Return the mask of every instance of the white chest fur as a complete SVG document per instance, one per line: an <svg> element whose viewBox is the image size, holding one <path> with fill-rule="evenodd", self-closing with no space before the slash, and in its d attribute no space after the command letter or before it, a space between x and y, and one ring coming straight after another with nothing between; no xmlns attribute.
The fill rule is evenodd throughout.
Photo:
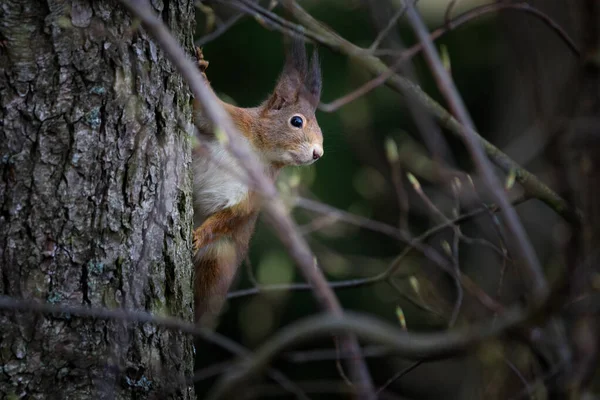
<svg viewBox="0 0 600 400"><path fill-rule="evenodd" d="M202 143L202 150L195 153L193 163L194 199L195 225L198 226L211 214L239 203L248 195L249 188L243 181L245 173L235 158L216 141Z"/></svg>

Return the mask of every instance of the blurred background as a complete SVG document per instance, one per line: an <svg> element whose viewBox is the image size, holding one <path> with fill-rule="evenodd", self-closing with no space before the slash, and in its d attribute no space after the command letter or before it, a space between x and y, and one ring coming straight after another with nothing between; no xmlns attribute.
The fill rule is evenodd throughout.
<svg viewBox="0 0 600 400"><path fill-rule="evenodd" d="M439 223L439 217L407 177L407 171L415 175L427 198L447 219L472 209L488 199L484 191L477 190L479 198L463 205L435 170L433 154L425 142L408 103L400 94L383 85L332 113L318 111L317 116L324 135L325 156L309 168L289 168L280 178L278 187L293 208L295 196L316 200L338 209L396 227L404 225L415 237ZM553 108L553 100L542 94L536 68L544 67L550 80L554 71L567 72L572 55L559 37L535 17L511 11L483 15L450 32L436 42L480 133L552 187L557 185L546 155L547 139L540 134L552 122L544 118ZM530 351L519 344L497 344L475 351L473 356L423 363L385 388L382 398L430 399L527 398L530 389L540 398L546 398L547 392L527 387L543 374ZM384 282L336 291L345 309L368 313L401 325L397 313L402 310L409 331L434 331L447 329L456 295L453 280L417 252L411 252L402 260L401 273L392 284ZM282 34L264 27L246 16L217 38L203 45L205 57L210 63L207 74L220 98L244 107L256 106L269 95L284 63ZM385 271L406 246L395 238L343 220L295 206L293 214L330 282L374 276ZM494 218L486 213L461 225L464 238L458 247L460 269L492 296L507 305L520 300L527 285L505 252L501 229ZM275 291L230 299L217 331L253 349L282 326L320 310L309 291ZM308 12L351 42L367 49L392 14L388 2L376 0L301 1ZM303 282L288 255L263 220L251 243L249 263L242 269L234 291L261 285ZM314 389L310 398L347 398L335 359L308 361L311 349L335 349L330 337L284 354L275 365L301 386ZM560 256L568 233L565 225L553 211L535 199L517 207L547 272L551 278L563 261ZM330 103L366 83L372 76L347 57L319 47L323 79L322 103ZM367 344L368 362L377 388L412 363ZM441 136L445 139L440 156L453 174L472 173L473 166L462 142L440 128ZM413 58L408 71L426 93L446 107L421 54ZM415 43L414 34L402 17L379 47L398 51ZM443 26L448 0L420 0L417 4L431 30ZM455 323L456 327L494 315L466 293ZM197 345L197 369L201 371L231 358L227 352L204 344ZM240 394L241 398L291 398L267 379L262 386ZM443 254L453 242L453 229L445 229L425 241ZM453 16L490 2L461 0L452 9ZM202 41L207 32L208 15L198 9L196 38ZM215 382L212 376L197 382L199 397ZM511 199L522 194L518 186L508 184ZM230 12L220 8L218 15L226 22ZM560 24L565 14L551 13ZM400 161L389 160L396 148ZM504 183L509 179L505 174L497 173ZM473 175L474 186L479 189L479 180ZM273 10L286 17L280 6Z"/></svg>

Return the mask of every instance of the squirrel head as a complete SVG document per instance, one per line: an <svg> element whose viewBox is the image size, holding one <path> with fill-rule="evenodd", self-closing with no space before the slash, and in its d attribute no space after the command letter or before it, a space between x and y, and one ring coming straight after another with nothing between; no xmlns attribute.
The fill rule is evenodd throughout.
<svg viewBox="0 0 600 400"><path fill-rule="evenodd" d="M276 165L306 165L311 164L323 156L323 136L315 116L315 112L320 99L322 83L317 50L315 48L309 64L303 42L298 39L292 39L288 45L285 65L273 92L269 97L258 109L259 113L260 135L255 138L263 156L269 162Z"/></svg>

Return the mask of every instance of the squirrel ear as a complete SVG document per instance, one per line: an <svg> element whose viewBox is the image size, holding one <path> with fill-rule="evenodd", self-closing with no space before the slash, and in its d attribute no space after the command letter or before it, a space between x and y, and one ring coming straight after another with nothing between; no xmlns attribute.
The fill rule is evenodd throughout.
<svg viewBox="0 0 600 400"><path fill-rule="evenodd" d="M286 72L291 72L299 73L301 77L306 74L307 68L307 60L304 42L302 39L296 37L292 37L285 40L286 47L286 61L283 73L286 74Z"/></svg>
<svg viewBox="0 0 600 400"><path fill-rule="evenodd" d="M311 58L310 65L307 72L305 82L306 87L310 96L309 102L316 107L318 104L320 99L322 86L322 80L317 48L315 47Z"/></svg>
<svg viewBox="0 0 600 400"><path fill-rule="evenodd" d="M284 105L293 103L297 101L301 87L304 85L303 81L307 73L307 59L305 51L304 42L300 39L296 38L292 38L286 41L286 59L284 67L273 93L266 103L267 109L281 109Z"/></svg>

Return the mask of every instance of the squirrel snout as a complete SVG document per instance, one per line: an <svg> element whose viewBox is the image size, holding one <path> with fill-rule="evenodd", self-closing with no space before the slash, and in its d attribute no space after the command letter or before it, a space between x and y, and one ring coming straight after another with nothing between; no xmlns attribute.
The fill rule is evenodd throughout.
<svg viewBox="0 0 600 400"><path fill-rule="evenodd" d="M322 147L318 145L313 145L313 149L312 156L313 160L317 160L322 157L324 152Z"/></svg>

